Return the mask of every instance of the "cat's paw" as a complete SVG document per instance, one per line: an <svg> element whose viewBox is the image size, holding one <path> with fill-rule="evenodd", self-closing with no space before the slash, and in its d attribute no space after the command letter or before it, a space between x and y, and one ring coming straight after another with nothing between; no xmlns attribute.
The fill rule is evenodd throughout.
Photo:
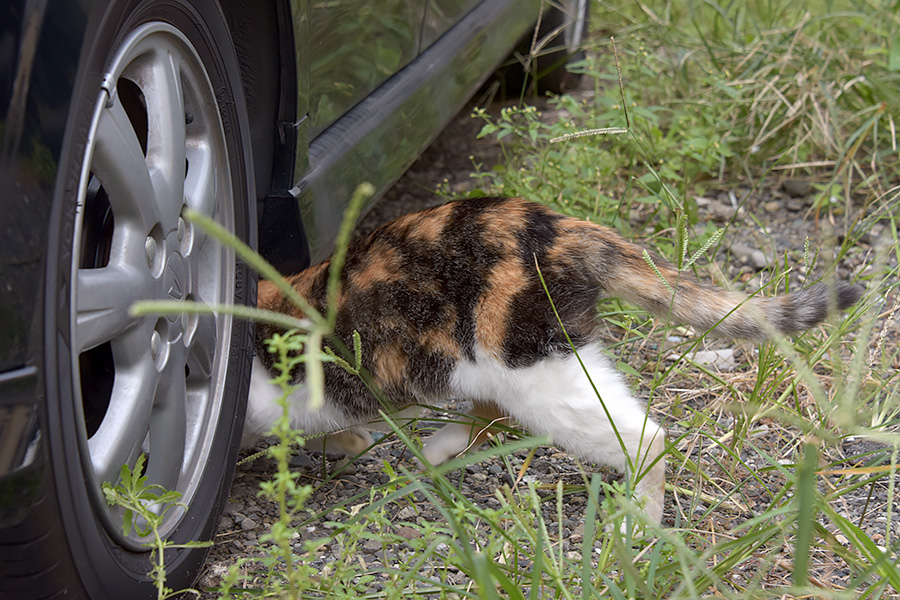
<svg viewBox="0 0 900 600"><path fill-rule="evenodd" d="M425 441L423 448L423 455L428 462L433 465L439 465L455 458L466 451L470 444L470 426L452 423L442 428Z"/></svg>
<svg viewBox="0 0 900 600"><path fill-rule="evenodd" d="M364 452L374 444L374 439L369 431L361 427L352 427L345 430L323 436L307 442L306 447L312 449L324 451L329 454L334 454L348 456L355 456Z"/></svg>

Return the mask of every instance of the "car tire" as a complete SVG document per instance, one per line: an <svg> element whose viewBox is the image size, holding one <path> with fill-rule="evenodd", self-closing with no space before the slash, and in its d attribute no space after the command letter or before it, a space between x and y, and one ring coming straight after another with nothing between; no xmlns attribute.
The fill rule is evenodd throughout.
<svg viewBox="0 0 900 600"><path fill-rule="evenodd" d="M46 466L37 482L39 500L19 524L0 532L0 597L23 599L57 597L93 599L157 597L149 573L153 565L146 538L122 531L123 510L106 504L100 484L115 481L123 463L133 466L140 454L146 455L149 482L181 493L184 506L165 513L161 535L172 544L211 540L231 484L245 410L253 345L251 324L226 315L130 317L128 311L133 301L152 299L191 300L210 305L224 303L255 305L255 279L230 249L216 242L183 216L186 206L212 218L246 242L255 244L256 214L249 129L239 71L226 20L216 0L110 0L95 3L85 36L59 164L48 241L43 308L43 348L40 450ZM173 548L165 552L166 586L176 591L192 585L201 570L207 549Z"/></svg>

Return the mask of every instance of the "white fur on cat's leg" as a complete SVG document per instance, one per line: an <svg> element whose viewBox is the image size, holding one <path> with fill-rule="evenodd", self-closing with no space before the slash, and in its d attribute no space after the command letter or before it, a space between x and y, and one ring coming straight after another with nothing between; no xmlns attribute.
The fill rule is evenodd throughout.
<svg viewBox="0 0 900 600"><path fill-rule="evenodd" d="M644 471L664 451L664 431L647 416L643 406L633 396L621 376L597 347L585 347L578 354L603 400L599 399L576 356L549 357L527 368L509 368L493 357L476 349L476 361L462 361L454 371L451 380L452 392L462 397L488 398L496 402L501 412L508 414L532 433L551 436L554 443L584 459L626 471L628 464L622 444L639 472ZM657 523L662 519L665 468L664 461L662 457L638 482L635 492L644 502L647 516Z"/></svg>
<svg viewBox="0 0 900 600"><path fill-rule="evenodd" d="M270 431L276 421L282 414L282 407L277 401L283 394L281 388L271 382L272 378L257 356L253 358L249 395L242 439L242 447L246 448L250 446L260 437ZM290 423L292 427L310 435L333 432L357 425L350 419L326 397L323 405L316 409L311 409L308 404L308 391L305 385L301 383L293 389L288 397Z"/></svg>
<svg viewBox="0 0 900 600"><path fill-rule="evenodd" d="M507 422L508 418L500 412L494 404L484 402L474 401L472 410L467 413L472 419L461 418L459 422L450 423L444 426L426 441L423 448L423 453L427 461L434 465L439 465L454 458L470 449L477 449L491 434L493 430L490 425L495 422Z"/></svg>
<svg viewBox="0 0 900 600"><path fill-rule="evenodd" d="M665 432L648 418L645 436L634 463L638 471L642 475L635 488L636 496L644 500L644 511L652 522L657 523L662 522L665 487L665 458L661 458L651 467L651 463L665 452Z"/></svg>

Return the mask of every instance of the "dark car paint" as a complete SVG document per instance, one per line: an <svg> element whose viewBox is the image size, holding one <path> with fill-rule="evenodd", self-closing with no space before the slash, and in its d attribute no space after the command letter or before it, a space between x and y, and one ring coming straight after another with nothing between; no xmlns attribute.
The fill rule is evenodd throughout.
<svg viewBox="0 0 900 600"><path fill-rule="evenodd" d="M61 149L69 101L87 16L75 3L13 0L4 10L14 18L0 20L0 191L5 209L0 219L0 354L0 527L13 523L30 504L43 470L39 425L40 387L39 356L43 351L41 324L44 256L47 245L47 229L56 179L56 166Z"/></svg>
<svg viewBox="0 0 900 600"><path fill-rule="evenodd" d="M288 270L325 256L350 195L359 182L368 181L381 193L402 173L535 20L540 3L536 0L486 0L470 11L472 0L429 0L421 20L422 30L415 34L418 45L433 38L435 42L382 83L368 96L314 137L310 112L314 97L308 83L314 73L308 0L274 0L278 16L280 89L273 130L274 158L264 167L272 173L269 193L260 204L260 250ZM43 293L49 214L58 180L57 168L68 118L68 110L93 3L68 0L6 0L0 22L0 194L5 210L0 216L0 528L16 522L20 509L36 500L29 496L44 467L39 420L44 375L37 366L43 363ZM447 22L469 14L448 30ZM309 229L304 237L300 214Z"/></svg>

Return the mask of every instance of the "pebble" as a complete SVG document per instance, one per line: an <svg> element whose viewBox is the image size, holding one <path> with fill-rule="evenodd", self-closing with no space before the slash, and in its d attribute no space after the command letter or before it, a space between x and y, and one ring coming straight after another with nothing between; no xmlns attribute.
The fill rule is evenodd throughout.
<svg viewBox="0 0 900 600"><path fill-rule="evenodd" d="M742 263L752 267L756 270L761 270L767 267L769 263L765 255L761 250L755 249L743 243L737 242L731 245L731 251L733 258Z"/></svg>
<svg viewBox="0 0 900 600"><path fill-rule="evenodd" d="M407 540L411 540L413 539L420 538L421 534L418 530L411 527L404 526L396 527L396 531L399 536Z"/></svg>
<svg viewBox="0 0 900 600"><path fill-rule="evenodd" d="M550 463L544 460L539 460L541 461L536 461L531 464L531 470L532 470L540 474L548 474L550 471Z"/></svg>
<svg viewBox="0 0 900 600"><path fill-rule="evenodd" d="M805 203L795 198L789 198L785 203L785 207L792 212L797 212L801 211L805 207Z"/></svg>
<svg viewBox="0 0 900 600"><path fill-rule="evenodd" d="M790 195L795 197L806 196L812 192L812 184L809 180L791 179L787 179L782 182L781 188Z"/></svg>
<svg viewBox="0 0 900 600"><path fill-rule="evenodd" d="M396 516L398 520L408 521L412 519L416 516L417 512L412 506L406 506L398 512Z"/></svg>
<svg viewBox="0 0 900 600"><path fill-rule="evenodd" d="M694 352L689 354L688 358L696 363L709 366L720 371L732 371L736 368L735 353L734 349L724 349L720 350L703 350Z"/></svg>
<svg viewBox="0 0 900 600"><path fill-rule="evenodd" d="M308 452L304 451L300 451L299 453L293 456L289 463L292 468L299 469L308 468L312 466L313 462Z"/></svg>

